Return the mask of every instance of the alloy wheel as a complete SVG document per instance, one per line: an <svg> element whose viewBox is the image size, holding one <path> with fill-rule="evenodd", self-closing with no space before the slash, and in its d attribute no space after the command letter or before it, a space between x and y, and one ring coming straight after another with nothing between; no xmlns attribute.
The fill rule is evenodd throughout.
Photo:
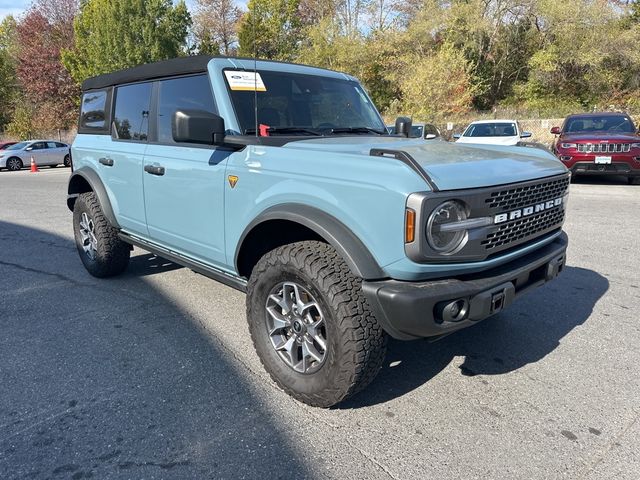
<svg viewBox="0 0 640 480"><path fill-rule="evenodd" d="M87 214L83 212L79 224L79 231L83 249L89 259L94 260L97 255L97 240L95 234L95 225L92 219Z"/></svg>
<svg viewBox="0 0 640 480"><path fill-rule="evenodd" d="M317 301L308 290L294 282L283 282L273 289L267 299L265 307L267 332L273 347L283 361L290 367L297 372L305 374L312 374L319 370L325 360L327 352L327 334L324 316Z"/></svg>

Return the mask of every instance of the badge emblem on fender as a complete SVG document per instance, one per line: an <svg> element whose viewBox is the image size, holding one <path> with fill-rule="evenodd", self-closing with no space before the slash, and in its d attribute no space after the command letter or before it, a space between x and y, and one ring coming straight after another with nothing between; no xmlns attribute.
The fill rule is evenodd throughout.
<svg viewBox="0 0 640 480"><path fill-rule="evenodd" d="M234 175L229 175L228 177L228 181L232 189L235 188L236 185L238 181L239 177Z"/></svg>

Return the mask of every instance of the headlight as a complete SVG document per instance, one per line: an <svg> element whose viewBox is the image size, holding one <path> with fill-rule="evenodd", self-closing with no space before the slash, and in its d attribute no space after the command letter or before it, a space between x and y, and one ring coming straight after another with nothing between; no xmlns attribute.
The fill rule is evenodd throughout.
<svg viewBox="0 0 640 480"><path fill-rule="evenodd" d="M632 143L631 146L631 148L640 148L640 143Z"/></svg>
<svg viewBox="0 0 640 480"><path fill-rule="evenodd" d="M427 240L431 248L437 252L444 255L451 254L460 249L467 242L467 230L463 227L458 225L467 219L467 214L465 206L456 201L447 201L436 207L428 218L426 230Z"/></svg>
<svg viewBox="0 0 640 480"><path fill-rule="evenodd" d="M572 148L577 148L577 144L575 143L561 143L561 148L567 149Z"/></svg>

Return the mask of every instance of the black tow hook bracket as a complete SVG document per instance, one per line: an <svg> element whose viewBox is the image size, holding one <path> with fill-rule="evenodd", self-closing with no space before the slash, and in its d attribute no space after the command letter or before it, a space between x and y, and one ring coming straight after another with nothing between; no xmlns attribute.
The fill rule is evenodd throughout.
<svg viewBox="0 0 640 480"><path fill-rule="evenodd" d="M496 287L478 294L470 300L469 320L481 320L502 310L510 305L513 301L515 297L515 285L511 282L507 282Z"/></svg>
<svg viewBox="0 0 640 480"><path fill-rule="evenodd" d="M497 313L503 309L505 305L506 294L504 290L493 294L491 300L490 314L494 314Z"/></svg>
<svg viewBox="0 0 640 480"><path fill-rule="evenodd" d="M565 262L565 255L560 256L555 258L550 261L547 265L545 275L545 280L548 281L555 279L559 275L563 269Z"/></svg>

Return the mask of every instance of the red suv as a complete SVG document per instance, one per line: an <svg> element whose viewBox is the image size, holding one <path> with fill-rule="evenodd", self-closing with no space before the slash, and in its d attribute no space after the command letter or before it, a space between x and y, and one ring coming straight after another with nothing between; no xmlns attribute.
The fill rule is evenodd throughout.
<svg viewBox="0 0 640 480"><path fill-rule="evenodd" d="M630 183L637 183L640 178L640 137L633 122L629 116L623 113L609 112L571 115L566 118L562 127L555 127L551 129L551 133L557 135L552 148L554 152L567 168L571 170L573 175L592 174L609 174L626 176Z"/></svg>

